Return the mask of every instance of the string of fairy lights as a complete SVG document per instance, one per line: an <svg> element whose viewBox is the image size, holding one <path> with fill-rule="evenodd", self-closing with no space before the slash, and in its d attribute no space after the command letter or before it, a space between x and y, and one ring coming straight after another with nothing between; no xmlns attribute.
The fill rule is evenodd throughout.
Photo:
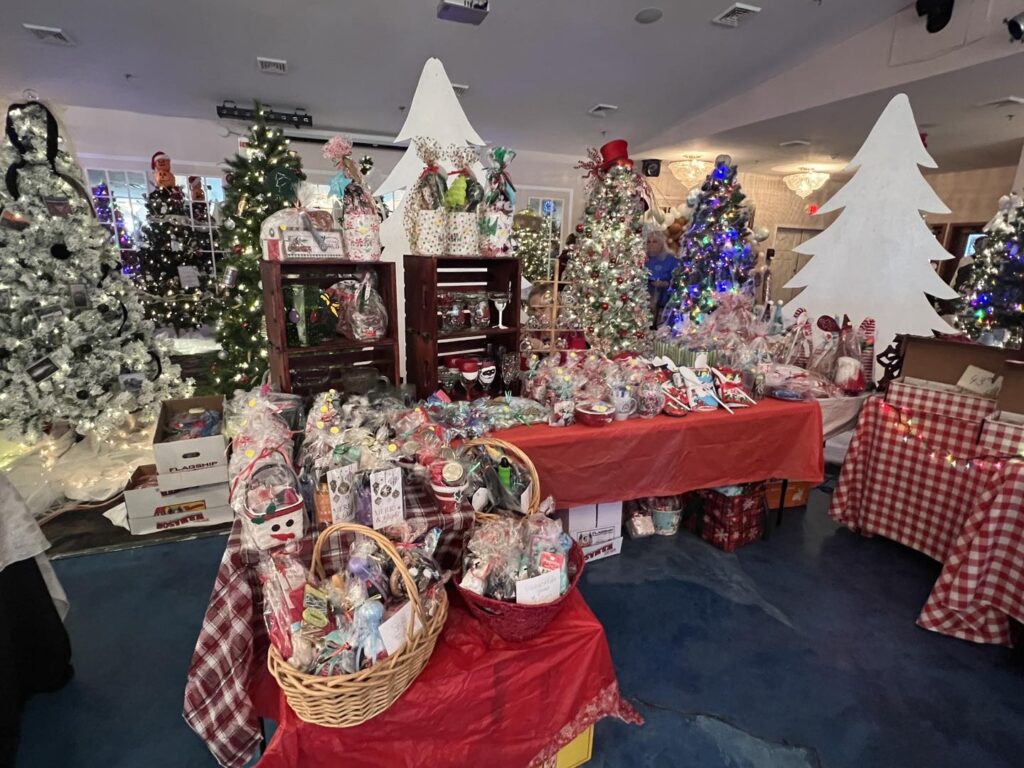
<svg viewBox="0 0 1024 768"><path fill-rule="evenodd" d="M1024 460L1024 443L1021 443L1019 454L1003 453L991 453L968 455L956 454L930 440L921 423L920 417L915 415L912 410L903 406L898 406L883 401L878 406L884 415L895 415L893 430L898 436L899 443L908 444L914 439L928 455L928 460L942 462L954 469L988 471L1000 471L1007 461Z"/></svg>

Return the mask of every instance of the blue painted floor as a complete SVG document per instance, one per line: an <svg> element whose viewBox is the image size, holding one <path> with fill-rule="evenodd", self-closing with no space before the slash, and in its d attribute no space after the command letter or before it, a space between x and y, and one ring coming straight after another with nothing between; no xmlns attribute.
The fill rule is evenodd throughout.
<svg viewBox="0 0 1024 768"><path fill-rule="evenodd" d="M1024 750L1024 667L1010 651L944 638L917 628L914 621L938 573L937 563L883 539L863 539L835 527L825 514L827 496L815 491L809 511L790 512L775 536L728 556L690 535L625 542L622 555L590 565L581 583L586 598L606 628L622 689L648 719L641 729L605 719L596 730L594 768L627 766L707 768L869 768L1020 767ZM216 764L180 716L185 674L224 543L220 537L58 561L55 566L73 604L68 621L77 675L63 691L33 698L24 717L18 768L201 767Z"/></svg>

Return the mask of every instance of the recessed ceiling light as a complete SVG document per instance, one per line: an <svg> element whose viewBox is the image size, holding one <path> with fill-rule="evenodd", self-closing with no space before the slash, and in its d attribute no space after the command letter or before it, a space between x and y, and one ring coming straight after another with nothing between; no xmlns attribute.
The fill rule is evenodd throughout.
<svg viewBox="0 0 1024 768"><path fill-rule="evenodd" d="M663 15L662 9L657 7L651 7L640 10L634 17L636 22L642 24L650 24L659 21Z"/></svg>

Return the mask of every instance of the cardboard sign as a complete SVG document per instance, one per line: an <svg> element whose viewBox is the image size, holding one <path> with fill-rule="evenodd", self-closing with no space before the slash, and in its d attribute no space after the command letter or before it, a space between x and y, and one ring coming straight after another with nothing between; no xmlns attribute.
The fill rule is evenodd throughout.
<svg viewBox="0 0 1024 768"><path fill-rule="evenodd" d="M402 608L381 624L379 630L386 650L389 656L398 651L405 643L408 637L408 630L409 622L415 618L415 631L420 631L423 625L418 615L414 615L412 603L408 601Z"/></svg>
<svg viewBox="0 0 1024 768"><path fill-rule="evenodd" d="M354 480L358 464L350 464L330 470L326 473L330 502L332 523L352 521L354 517L353 500Z"/></svg>
<svg viewBox="0 0 1024 768"><path fill-rule="evenodd" d="M46 198L45 201L46 208L51 215L60 218L65 218L72 214L72 206L70 200L63 198Z"/></svg>
<svg viewBox="0 0 1024 768"><path fill-rule="evenodd" d="M401 523L404 519L404 504L402 484L402 473L401 468L396 468L381 470L371 473L370 477L372 528L380 529Z"/></svg>
<svg viewBox="0 0 1024 768"><path fill-rule="evenodd" d="M200 282L198 269L194 266L178 266L177 269L180 284L182 288L200 288Z"/></svg>
<svg viewBox="0 0 1024 768"><path fill-rule="evenodd" d="M538 605L550 603L559 598L561 594L561 575L560 570L552 570L535 577L522 580L516 582L516 603L523 605Z"/></svg>

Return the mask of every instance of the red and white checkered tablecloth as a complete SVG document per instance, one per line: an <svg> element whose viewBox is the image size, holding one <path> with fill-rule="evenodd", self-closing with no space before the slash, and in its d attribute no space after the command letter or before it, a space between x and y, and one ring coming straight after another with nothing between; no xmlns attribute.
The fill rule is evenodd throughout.
<svg viewBox="0 0 1024 768"><path fill-rule="evenodd" d="M917 623L927 629L973 642L1012 645L1010 618L1024 623L1024 460L1009 460L991 479L961 531Z"/></svg>
<svg viewBox="0 0 1024 768"><path fill-rule="evenodd" d="M944 568L917 622L924 628L974 642L1012 644L1009 618L1024 622L1024 459L998 459L1024 452L1024 426L1003 423L991 414L991 401L952 403L946 398L898 389L892 402L903 409L889 408L881 398L873 398L863 410L829 513L835 520L863 533L882 535L914 548L944 563ZM974 458L969 469L962 460L955 467L944 459L946 454ZM907 434L907 418L925 436L927 443ZM954 419L939 415L944 408L964 418Z"/></svg>
<svg viewBox="0 0 1024 768"><path fill-rule="evenodd" d="M863 533L881 535L915 549L943 563L962 526L970 504L985 478L984 469L946 462L946 456L975 456L985 408L949 403L950 394L892 384L888 398L894 407L880 398L871 398L863 409L828 513L838 522ZM907 420L922 439L913 436ZM963 418L946 416L951 411Z"/></svg>
<svg viewBox="0 0 1024 768"><path fill-rule="evenodd" d="M260 724L248 691L255 664L265 664L267 642L262 613L262 591L255 569L259 554L242 548L241 523L237 518L229 537L190 665L182 715L196 733L205 741L218 763L226 768L242 768L254 755L261 740ZM443 564L458 561L464 536L473 524L472 511L441 515L429 490L423 483L411 482L405 485L405 518L414 532L423 532L437 526L444 531L434 557ZM344 562L344 548L340 538L331 540L322 550L323 562L329 573L338 570ZM307 562L316 536L316 530L308 530L304 543Z"/></svg>

